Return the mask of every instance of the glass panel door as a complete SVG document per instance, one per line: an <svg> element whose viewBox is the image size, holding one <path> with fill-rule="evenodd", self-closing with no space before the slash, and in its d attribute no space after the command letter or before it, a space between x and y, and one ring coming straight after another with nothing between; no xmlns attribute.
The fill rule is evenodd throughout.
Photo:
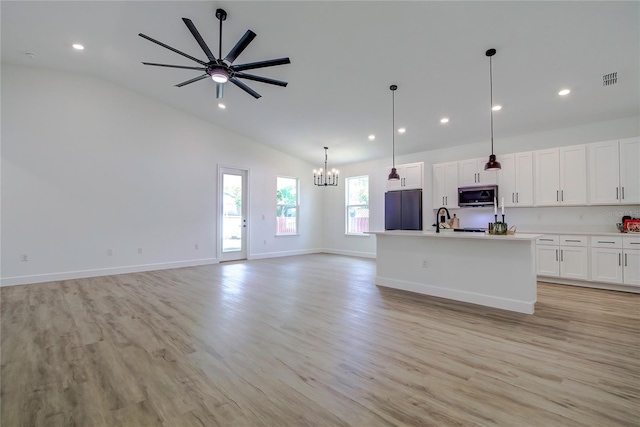
<svg viewBox="0 0 640 427"><path fill-rule="evenodd" d="M221 207L220 224L220 260L223 261L246 259L247 222L246 205L247 171L245 170L226 168L220 168L220 177L221 187L219 203Z"/></svg>

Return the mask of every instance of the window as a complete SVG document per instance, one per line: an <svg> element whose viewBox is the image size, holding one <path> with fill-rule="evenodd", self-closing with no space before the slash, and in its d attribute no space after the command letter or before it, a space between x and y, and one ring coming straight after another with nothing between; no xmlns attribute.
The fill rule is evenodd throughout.
<svg viewBox="0 0 640 427"><path fill-rule="evenodd" d="M277 177L277 206L276 221L277 219L276 235L291 235L297 234L298 190L298 178Z"/></svg>
<svg viewBox="0 0 640 427"><path fill-rule="evenodd" d="M362 176L358 177L346 178L346 234L361 234L369 231L369 199L368 176Z"/></svg>

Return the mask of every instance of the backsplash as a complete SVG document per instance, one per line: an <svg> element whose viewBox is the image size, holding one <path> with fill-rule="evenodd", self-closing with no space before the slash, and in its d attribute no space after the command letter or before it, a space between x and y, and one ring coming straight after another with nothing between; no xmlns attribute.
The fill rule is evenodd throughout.
<svg viewBox="0 0 640 427"><path fill-rule="evenodd" d="M505 221L511 226L515 225L518 231L553 232L617 232L615 224L621 221L622 216L627 215L640 219L640 205L628 205L624 206L579 206L516 208L505 208ZM486 208L463 208L450 210L451 214L456 213L462 227L479 227L486 228L488 223L494 221L493 207ZM498 219L501 220L500 209Z"/></svg>

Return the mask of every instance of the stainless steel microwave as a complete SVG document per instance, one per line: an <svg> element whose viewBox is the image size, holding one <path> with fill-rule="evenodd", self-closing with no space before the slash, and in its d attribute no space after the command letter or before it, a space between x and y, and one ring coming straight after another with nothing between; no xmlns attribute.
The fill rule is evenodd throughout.
<svg viewBox="0 0 640 427"><path fill-rule="evenodd" d="M498 200L498 185L488 185L486 186L458 187L458 206L463 207L470 207L493 206L494 200Z"/></svg>

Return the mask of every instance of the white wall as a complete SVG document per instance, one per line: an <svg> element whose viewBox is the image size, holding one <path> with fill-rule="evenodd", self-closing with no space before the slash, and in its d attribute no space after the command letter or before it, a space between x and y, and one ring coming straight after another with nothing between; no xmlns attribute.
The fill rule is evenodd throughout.
<svg viewBox="0 0 640 427"><path fill-rule="evenodd" d="M216 229L217 164L250 169L250 225L249 257L254 258L316 251L322 244L321 213L322 195L312 186L311 165L292 157L105 81L82 75L2 64L1 269L2 284L11 284L217 262ZM276 175L300 177L301 187L301 208L300 237L275 238ZM20 260L22 254L28 254L28 263ZM113 256L106 256L107 248L113 249ZM137 247L143 247L143 255L137 253Z"/></svg>
<svg viewBox="0 0 640 427"><path fill-rule="evenodd" d="M626 206L512 208L508 209L506 221L511 225L516 225L520 230L551 231L570 228L577 231L603 231L616 232L615 223L620 221L622 215L640 216L640 205ZM496 138L494 142L496 155L632 137L640 135L640 122L638 116L615 120L507 138ZM424 162L423 219L423 228L428 229L435 222L434 210L440 206L432 206L432 164L484 157L488 157L490 149L489 140L448 148L422 152L408 155L396 156L396 164ZM325 235L323 245L326 251L356 255L375 256L375 237L354 237L344 235L344 188L333 192L324 202L324 223ZM342 177L369 175L370 183L370 230L384 230L384 195L386 183L385 169L391 164L390 155L388 159L340 166ZM493 219L493 208L467 208L452 210L460 219L462 227L487 227L487 223Z"/></svg>

